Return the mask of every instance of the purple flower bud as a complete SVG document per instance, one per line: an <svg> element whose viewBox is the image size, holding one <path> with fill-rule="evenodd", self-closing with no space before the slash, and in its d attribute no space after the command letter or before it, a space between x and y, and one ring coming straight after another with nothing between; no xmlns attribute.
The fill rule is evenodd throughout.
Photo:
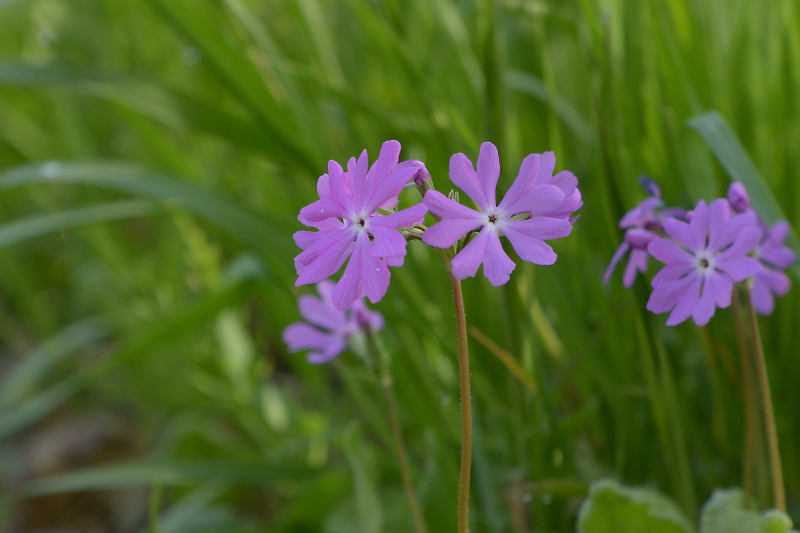
<svg viewBox="0 0 800 533"><path fill-rule="evenodd" d="M742 213L748 210L750 206L748 194L744 185L739 182L733 182L728 189L728 200L735 213Z"/></svg>
<svg viewBox="0 0 800 533"><path fill-rule="evenodd" d="M639 182L642 187L647 191L647 193L654 197L660 197L661 193L660 189L656 183L656 182L650 179L643 175L639 176Z"/></svg>

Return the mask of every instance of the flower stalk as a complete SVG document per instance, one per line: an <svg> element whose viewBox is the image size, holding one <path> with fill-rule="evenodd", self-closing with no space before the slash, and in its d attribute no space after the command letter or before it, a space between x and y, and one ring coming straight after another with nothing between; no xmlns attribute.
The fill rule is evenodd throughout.
<svg viewBox="0 0 800 533"><path fill-rule="evenodd" d="M461 454L458 505L458 533L465 533L469 532L469 503L471 468L472 438L471 393L467 332L463 295L460 281L450 272L450 278L456 315L458 344L459 375L461 403L461 422L462 428L461 437Z"/></svg>
<svg viewBox="0 0 800 533"><path fill-rule="evenodd" d="M760 397L763 411L769 455L771 476L775 506L779 511L786 512L786 507L782 468L776 427L768 374L752 293L748 297L749 306L749 319L752 336L753 350L753 356L756 372L756 379L758 386L758 393Z"/></svg>

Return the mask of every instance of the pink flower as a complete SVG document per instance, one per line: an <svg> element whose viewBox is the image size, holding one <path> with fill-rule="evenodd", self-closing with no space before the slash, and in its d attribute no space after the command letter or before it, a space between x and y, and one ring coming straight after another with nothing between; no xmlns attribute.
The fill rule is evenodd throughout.
<svg viewBox="0 0 800 533"><path fill-rule="evenodd" d="M458 203L433 190L426 192L424 203L432 213L440 217L440 221L425 231L422 240L433 247L446 248L454 245L464 236L479 228L477 235L452 259L451 266L453 275L459 279L475 276L481 263L485 275L494 286L501 285L508 281L516 265L503 250L499 237L501 233L508 239L521 259L537 264L548 265L555 263L556 254L544 240L565 237L570 234L572 226L569 216L582 205L575 175L565 170L553 176L555 158L552 152L528 155L523 161L518 176L501 202L497 204L495 191L500 171L497 149L492 143L486 142L481 145L476 171L469 159L463 153L455 154L450 160L450 179L477 204L479 210L472 209Z"/></svg>
<svg viewBox="0 0 800 533"><path fill-rule="evenodd" d="M318 231L297 231L294 236L295 241L303 251L294 259L298 276L296 286L318 282L331 276L347 262L347 266L333 293L333 302L340 309L347 309L358 299L366 296L374 303L380 300L387 291L390 279L389 266L402 266L406 250L406 240L397 228L409 227L422 220L427 210L424 205L419 204L392 214L382 214L377 210L390 208L396 204L399 193L425 167L417 161L398 163L400 145L396 140L383 143L378 159L370 167L365 149L357 160L351 157L345 172L336 161L329 161L328 172L319 179L317 188L320 199L302 209L298 218L305 225L313 227Z"/></svg>
<svg viewBox="0 0 800 533"><path fill-rule="evenodd" d="M786 294L791 286L790 278L782 271L795 262L795 252L782 244L789 231L789 224L784 221L778 221L770 230L766 230L764 238L756 250L755 257L761 264L761 268L754 278L751 290L753 304L757 312L762 315L770 315L774 309L774 295L780 297Z"/></svg>
<svg viewBox="0 0 800 533"><path fill-rule="evenodd" d="M309 295L301 296L298 300L299 312L308 322L297 322L290 325L283 331L283 340L288 345L290 353L302 350L311 350L307 355L307 361L316 364L328 362L342 352L347 346L348 341L351 336L368 330L379 331L384 325L382 314L368 310L362 299L357 300L348 311L337 308L333 302L334 284L329 281L323 281L316 285L321 298Z"/></svg>
<svg viewBox="0 0 800 533"><path fill-rule="evenodd" d="M655 313L662 313L672 310L666 324L670 326L681 323L691 316L698 326L705 325L714 314L716 307L726 307L730 306L733 283L742 281L756 274L760 267L758 261L747 255L757 247L762 234L753 212L732 216L728 200L716 199L709 208L702 199L690 214L688 223L669 217L663 223L664 231L673 239L657 238L648 245L649 253L667 265L652 279L653 291L647 304L647 309Z"/></svg>

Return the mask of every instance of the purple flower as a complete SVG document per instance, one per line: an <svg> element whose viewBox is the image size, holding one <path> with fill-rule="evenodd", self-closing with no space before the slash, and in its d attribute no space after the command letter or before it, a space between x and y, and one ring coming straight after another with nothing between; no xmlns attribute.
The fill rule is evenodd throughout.
<svg viewBox="0 0 800 533"><path fill-rule="evenodd" d="M492 143L486 142L481 145L476 171L469 159L460 152L450 158L450 179L477 204L479 211L460 204L432 189L425 194L424 203L432 213L440 217L440 221L425 231L421 240L432 246L442 248L453 246L464 236L479 228L477 235L451 260L452 274L459 279L475 276L481 263L484 274L495 287L506 283L516 265L503 250L499 237L501 232L509 241L521 259L537 264L548 265L555 263L556 253L543 240L565 237L571 233L570 215L582 205L576 177L566 170L553 176L555 157L552 152L528 155L523 161L518 176L501 202L497 204L495 191L500 171L497 149Z"/></svg>
<svg viewBox="0 0 800 533"><path fill-rule="evenodd" d="M327 280L316 284L321 298L309 295L301 296L298 300L299 311L308 322L297 322L290 325L283 331L283 340L288 345L290 353L302 350L311 350L307 355L307 361L316 364L325 363L338 355L346 348L350 336L366 331L379 331L383 326L383 316L379 313L368 310L362 299L357 300L349 310L342 310L336 307L333 302L334 284Z"/></svg>
<svg viewBox="0 0 800 533"><path fill-rule="evenodd" d="M387 291L390 279L389 266L402 266L406 250L406 240L397 228L409 227L422 220L427 210L422 203L391 214L377 212L394 206L403 187L425 167L416 161L398 163L400 145L396 140L383 143L378 159L370 167L365 149L357 160L351 157L345 172L336 161L329 161L328 173L319 178L317 188L320 199L301 209L298 220L318 231L297 231L294 236L295 241L303 251L294 259L298 276L296 286L318 282L334 274L347 262L347 266L333 293L333 302L339 309L347 309L358 299L366 296L374 303L381 299Z"/></svg>
<svg viewBox="0 0 800 533"><path fill-rule="evenodd" d="M664 231L673 239L657 238L648 245L649 253L667 265L652 279L653 291L647 304L647 309L655 313L662 313L672 310L667 322L669 326L679 324L691 316L698 326L705 325L713 315L716 307L726 307L730 305L733 282L742 281L756 274L760 267L759 262L747 255L757 247L761 236L754 213L750 212L732 216L728 200L716 199L709 208L702 199L690 214L688 223L669 217L663 223Z"/></svg>
<svg viewBox="0 0 800 533"><path fill-rule="evenodd" d="M623 215L619 223L619 227L628 229L625 234L624 239L613 256L604 274L604 283L608 283L617 265L630 250L630 254L623 275L623 287L630 288L633 284L638 272L647 273L649 255L647 248L650 242L659 236L659 232L663 232L662 220L667 217L684 218L685 214L682 210L674 208L664 208L660 190L655 182L641 175L639 182L651 196L647 197L638 205Z"/></svg>
<svg viewBox="0 0 800 533"><path fill-rule="evenodd" d="M774 309L774 295L780 297L787 293L791 285L790 278L782 271L795 262L795 253L789 248L782 244L789 231L789 224L784 221L779 221L769 230L765 231L765 237L756 250L755 257L761 264L761 268L754 277L751 289L751 293L753 304L757 312L762 315L770 315Z"/></svg>

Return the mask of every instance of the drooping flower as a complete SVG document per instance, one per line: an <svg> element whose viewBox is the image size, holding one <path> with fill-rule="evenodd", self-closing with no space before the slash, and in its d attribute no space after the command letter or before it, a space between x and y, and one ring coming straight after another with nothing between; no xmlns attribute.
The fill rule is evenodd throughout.
<svg viewBox="0 0 800 533"><path fill-rule="evenodd" d="M451 261L452 274L459 279L475 276L482 263L484 275L497 287L508 281L516 265L504 251L499 238L501 233L508 239L521 259L537 264L548 265L555 263L556 254L544 240L565 237L570 234L572 226L569 216L582 205L580 193L577 188L577 179L571 172L563 171L553 176L555 158L552 152L528 155L523 161L518 176L500 203L496 202L496 185L501 171L496 146L486 141L481 147L476 170L469 159L462 153L454 154L450 160L450 180L475 202L479 209L475 210L460 204L434 190L427 191L423 202L433 214L442 219L425 231L421 239L432 247L447 248L452 246L464 236L479 228L481 229L472 239Z"/></svg>
<svg viewBox="0 0 800 533"><path fill-rule="evenodd" d="M419 161L398 163L400 144L396 141L385 141L378 158L370 167L366 149L357 159L351 158L345 172L336 161L329 161L328 172L318 180L319 199L301 210L298 220L318 231L296 231L294 240L303 251L294 259L298 276L296 286L318 282L335 274L347 261L347 266L333 293L333 302L339 309L347 309L358 299L366 296L374 303L381 299L387 291L390 279L388 267L402 265L406 251L406 240L397 228L409 227L422 220L427 210L422 203L391 214L379 212L394 206L403 187L425 168Z"/></svg>
<svg viewBox="0 0 800 533"><path fill-rule="evenodd" d="M790 279L783 271L795 262L795 252L782 244L789 231L789 224L784 221L779 221L770 229L765 231L765 236L756 251L755 257L761 264L761 268L754 278L751 289L753 304L757 312L762 315L770 315L774 309L774 296L781 297L787 293L791 286Z"/></svg>
<svg viewBox="0 0 800 533"><path fill-rule="evenodd" d="M306 321L291 324L283 331L283 339L291 352L310 350L306 357L308 361L315 364L325 363L337 356L347 347L349 338L353 335L368 331L379 331L384 325L382 314L368 309L362 299L358 299L349 310L342 310L336 307L333 302L334 284L327 280L316 284L320 298L310 295L303 295L298 300L299 311Z"/></svg>
<svg viewBox="0 0 800 533"><path fill-rule="evenodd" d="M608 283L617 265L630 250L630 254L623 275L623 286L628 288L632 286L638 273L647 273L649 254L646 249L649 243L663 233L662 221L667 217L684 218L685 214L683 210L665 207L662 199L660 190L655 182L641 175L639 182L650 195L638 205L623 215L619 223L620 228L627 228L623 241L615 252L604 274L604 283Z"/></svg>
<svg viewBox="0 0 800 533"><path fill-rule="evenodd" d="M668 326L679 324L691 316L698 326L705 325L714 314L716 307L724 308L730 306L733 283L742 281L756 274L760 268L759 262L747 255L758 246L761 234L755 215L751 212L733 215L727 200L717 199L708 206L701 200L690 214L688 223L672 218L665 219L663 223L664 230L670 238L655 238L648 246L649 253L666 265L652 280L653 291L647 304L647 309L655 313L672 311L667 321Z"/></svg>

